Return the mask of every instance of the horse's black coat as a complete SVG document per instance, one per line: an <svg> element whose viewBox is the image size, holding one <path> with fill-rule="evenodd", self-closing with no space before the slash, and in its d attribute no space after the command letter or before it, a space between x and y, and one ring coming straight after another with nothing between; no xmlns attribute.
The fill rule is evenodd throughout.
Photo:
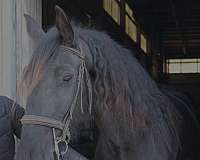
<svg viewBox="0 0 200 160"><path fill-rule="evenodd" d="M13 105L13 101L10 99L6 97L0 96L0 160L13 160L14 155L15 151L15 143L14 136L13 132L19 138L20 136L21 126L18 120L22 117L24 113L24 109L18 105L16 103L16 108L14 112L12 117L11 110L11 109Z"/></svg>
<svg viewBox="0 0 200 160"><path fill-rule="evenodd" d="M178 155L177 160L188 159L188 160L195 159L199 159L199 149L198 147L200 143L200 139L198 138L200 134L200 125L198 120L197 117L196 111L193 104L191 99L189 98L187 94L183 93L184 92L177 91L171 87L167 86L160 86L161 91L167 96L169 97L169 98L173 103L176 108L181 114L184 120L180 127L181 128L179 132L180 132L181 145L182 147L180 153L183 153Z"/></svg>

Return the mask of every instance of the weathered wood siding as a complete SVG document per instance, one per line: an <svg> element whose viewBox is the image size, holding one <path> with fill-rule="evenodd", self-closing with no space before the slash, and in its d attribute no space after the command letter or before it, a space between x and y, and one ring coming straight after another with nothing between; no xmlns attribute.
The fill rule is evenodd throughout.
<svg viewBox="0 0 200 160"><path fill-rule="evenodd" d="M39 24L42 24L42 0L16 0L16 60L17 72L17 76L16 78L18 83L21 82L21 79L24 67L28 64L29 61L33 51L33 46L32 42L27 33L26 28L26 22L24 16L25 13L31 15L34 19L38 21ZM18 95L21 97L25 97L25 91L24 91L19 88L18 89ZM25 100L21 98L17 97L17 100L25 104Z"/></svg>
<svg viewBox="0 0 200 160"><path fill-rule="evenodd" d="M42 9L42 0L1 0L0 3L0 95L5 95L12 98L16 98L16 88L17 84L21 79L23 69L27 64L30 58L33 49L32 44L27 34L26 29L26 24L24 16L24 13L27 13L36 19L41 25ZM22 91L19 91L21 95L23 95Z"/></svg>
<svg viewBox="0 0 200 160"><path fill-rule="evenodd" d="M16 90L15 82L16 80L16 55L14 54L15 50L15 0L1 0L0 3L0 93L1 95L5 95L10 97L14 97Z"/></svg>

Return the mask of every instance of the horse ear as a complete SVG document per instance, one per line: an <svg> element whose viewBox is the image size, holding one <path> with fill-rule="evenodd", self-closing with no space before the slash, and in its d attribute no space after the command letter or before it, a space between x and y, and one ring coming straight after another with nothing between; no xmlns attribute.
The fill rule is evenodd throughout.
<svg viewBox="0 0 200 160"><path fill-rule="evenodd" d="M30 16L26 14L24 14L25 20L26 18L27 31L29 35L33 40L36 45L42 40L45 35L45 33L38 23L37 23L35 19L34 19Z"/></svg>
<svg viewBox="0 0 200 160"><path fill-rule="evenodd" d="M56 17L56 26L62 38L62 43L63 45L67 45L68 46L73 44L74 38L74 32L70 23L70 22L69 18L68 18L63 10L58 6L55 7Z"/></svg>

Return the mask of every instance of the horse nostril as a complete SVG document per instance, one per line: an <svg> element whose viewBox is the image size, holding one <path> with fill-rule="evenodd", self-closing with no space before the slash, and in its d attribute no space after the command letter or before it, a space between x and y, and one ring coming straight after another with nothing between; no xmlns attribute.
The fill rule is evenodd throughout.
<svg viewBox="0 0 200 160"><path fill-rule="evenodd" d="M72 79L72 75L66 75L63 77L63 81L67 82L68 81Z"/></svg>

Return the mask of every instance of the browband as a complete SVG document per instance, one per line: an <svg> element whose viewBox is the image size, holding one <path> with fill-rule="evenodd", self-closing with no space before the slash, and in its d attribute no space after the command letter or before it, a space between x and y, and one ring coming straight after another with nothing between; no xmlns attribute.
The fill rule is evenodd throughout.
<svg viewBox="0 0 200 160"><path fill-rule="evenodd" d="M72 48L64 46L65 45L61 45L58 47L62 49L66 52L71 51L69 52L79 57L80 59L85 60L85 56L82 54L80 53L82 52L77 49Z"/></svg>

